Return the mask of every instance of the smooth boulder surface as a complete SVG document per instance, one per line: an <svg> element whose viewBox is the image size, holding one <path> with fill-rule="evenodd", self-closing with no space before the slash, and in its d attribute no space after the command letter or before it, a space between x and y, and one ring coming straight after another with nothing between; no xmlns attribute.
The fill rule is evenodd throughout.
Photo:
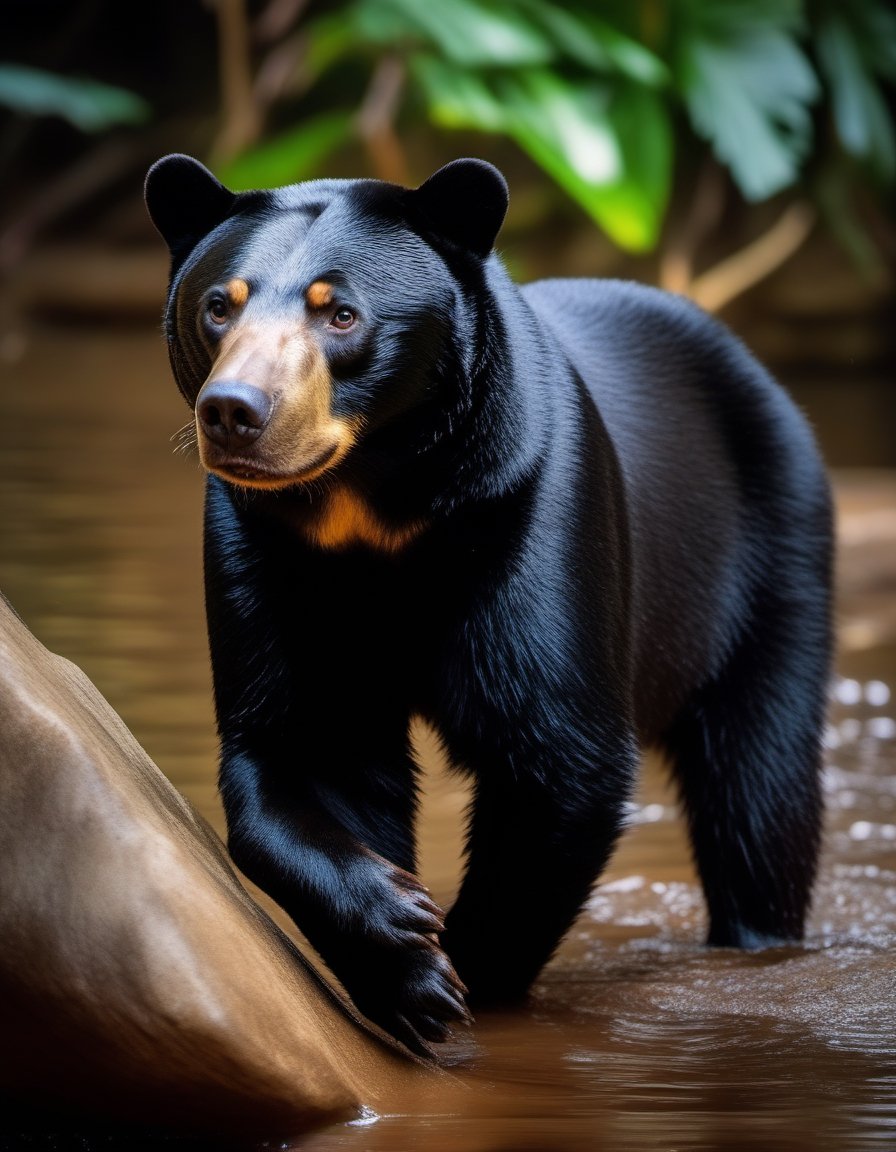
<svg viewBox="0 0 896 1152"><path fill-rule="evenodd" d="M263 1136L294 1131L378 1101L429 1071L375 1034L326 986L283 933L251 899L234 874L220 839L162 774L80 668L44 648L0 596L0 1014L3 1020L0 1095L120 1120L173 1125L206 1132L243 1130Z"/></svg>

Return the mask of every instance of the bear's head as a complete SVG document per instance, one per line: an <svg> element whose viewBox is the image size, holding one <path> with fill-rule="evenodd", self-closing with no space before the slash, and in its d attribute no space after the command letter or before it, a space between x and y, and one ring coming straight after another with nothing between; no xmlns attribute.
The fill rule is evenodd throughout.
<svg viewBox="0 0 896 1152"><path fill-rule="evenodd" d="M195 414L197 442L204 467L232 484L261 489L284 489L314 480L340 465L364 439L427 404L437 403L439 371L447 356L458 356L459 312L464 310L464 282L476 277L490 252L507 207L507 186L499 171L481 160L458 160L442 168L416 190L372 180L320 180L269 191L233 193L192 157L173 155L156 162L146 178L148 212L171 252L171 275L166 314L166 330L174 375Z"/></svg>

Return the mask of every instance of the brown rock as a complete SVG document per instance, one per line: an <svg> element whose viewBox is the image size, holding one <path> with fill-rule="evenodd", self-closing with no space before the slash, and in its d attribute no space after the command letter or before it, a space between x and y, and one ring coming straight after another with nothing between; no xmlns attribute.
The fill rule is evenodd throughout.
<svg viewBox="0 0 896 1152"><path fill-rule="evenodd" d="M84 674L71 663L45 650L0 596L0 1013L3 1019L0 1091L16 1099L30 1098L124 1119L159 1122L206 1131L294 1132L326 1117L376 1103L394 1087L426 1072L352 1015L242 888L215 833L164 777Z"/></svg>

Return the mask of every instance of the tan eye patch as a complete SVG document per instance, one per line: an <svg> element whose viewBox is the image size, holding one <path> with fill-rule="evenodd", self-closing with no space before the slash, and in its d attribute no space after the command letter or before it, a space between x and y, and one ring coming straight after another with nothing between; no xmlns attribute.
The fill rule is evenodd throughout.
<svg viewBox="0 0 896 1152"><path fill-rule="evenodd" d="M242 307L247 301L249 297L249 287L246 281L236 278L228 282L226 286L226 291L230 304L234 307Z"/></svg>
<svg viewBox="0 0 896 1152"><path fill-rule="evenodd" d="M316 309L325 307L333 301L334 295L334 289L333 285L325 281L316 281L309 286L306 292L306 299L309 306Z"/></svg>

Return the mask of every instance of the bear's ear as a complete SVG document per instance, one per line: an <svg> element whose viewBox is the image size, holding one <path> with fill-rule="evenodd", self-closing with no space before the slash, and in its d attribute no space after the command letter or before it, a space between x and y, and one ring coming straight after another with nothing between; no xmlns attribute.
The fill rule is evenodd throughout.
<svg viewBox="0 0 896 1152"><path fill-rule="evenodd" d="M507 211L509 196L507 184L502 174L491 164L479 159L458 159L441 168L411 194L412 202L437 234L483 258L490 253Z"/></svg>
<svg viewBox="0 0 896 1152"><path fill-rule="evenodd" d="M157 161L149 170L145 184L145 201L153 223L166 242L175 260L183 259L198 242L228 216L237 200L237 195L220 183L213 174L198 161L186 155L172 154Z"/></svg>

